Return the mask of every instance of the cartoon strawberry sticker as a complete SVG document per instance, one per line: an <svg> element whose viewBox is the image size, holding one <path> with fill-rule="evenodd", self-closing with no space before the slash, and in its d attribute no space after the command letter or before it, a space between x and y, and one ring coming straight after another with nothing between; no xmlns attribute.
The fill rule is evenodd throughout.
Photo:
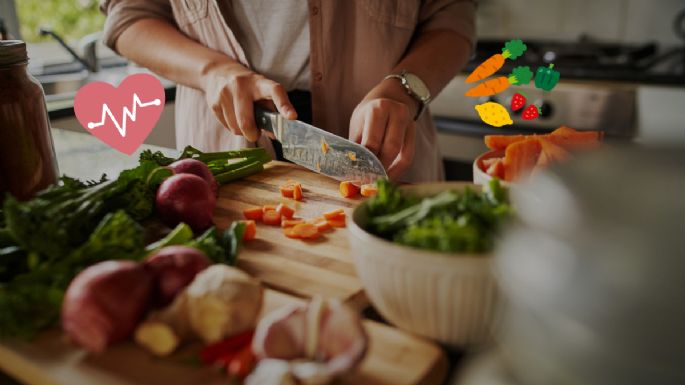
<svg viewBox="0 0 685 385"><path fill-rule="evenodd" d="M515 93L512 98L511 101L511 109L512 111L516 111L525 107L527 100L525 96L519 93Z"/></svg>
<svg viewBox="0 0 685 385"><path fill-rule="evenodd" d="M522 114L522 119L525 120L533 120L539 117L539 107L535 105L528 105L530 106L526 107Z"/></svg>

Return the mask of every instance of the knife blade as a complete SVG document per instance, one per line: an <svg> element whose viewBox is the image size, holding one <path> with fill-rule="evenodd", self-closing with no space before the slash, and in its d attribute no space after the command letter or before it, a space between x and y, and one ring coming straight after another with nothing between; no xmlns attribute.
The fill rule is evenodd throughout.
<svg viewBox="0 0 685 385"><path fill-rule="evenodd" d="M301 121L293 120L288 120L279 114L267 111L255 105L255 119L257 127L273 133L282 146L284 158L308 169L340 181L358 181L362 183L373 183L379 178L387 178L386 170L376 156L369 150L361 145Z"/></svg>

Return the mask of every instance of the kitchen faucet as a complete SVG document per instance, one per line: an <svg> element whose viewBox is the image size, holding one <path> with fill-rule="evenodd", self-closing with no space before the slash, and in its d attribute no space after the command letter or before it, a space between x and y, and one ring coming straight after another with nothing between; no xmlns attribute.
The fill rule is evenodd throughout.
<svg viewBox="0 0 685 385"><path fill-rule="evenodd" d="M50 29L41 27L39 31L41 36L50 36L56 40L73 58L84 66L88 71L93 73L99 71L99 64L97 59L96 50L97 43L99 40L99 33L88 35L82 39L82 46L85 58L80 57L57 33Z"/></svg>

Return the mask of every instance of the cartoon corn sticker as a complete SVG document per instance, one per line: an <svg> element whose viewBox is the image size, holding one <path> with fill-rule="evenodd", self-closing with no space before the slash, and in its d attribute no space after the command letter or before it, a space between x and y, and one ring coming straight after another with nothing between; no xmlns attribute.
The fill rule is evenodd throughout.
<svg viewBox="0 0 685 385"><path fill-rule="evenodd" d="M501 54L495 54L480 64L466 79L466 83L470 83L482 80L496 73L504 64L506 59L514 60L521 56L527 49L527 46L520 40L512 40L507 42L506 42Z"/></svg>
<svg viewBox="0 0 685 385"><path fill-rule="evenodd" d="M554 64L551 64L547 67L539 67L536 72L535 79L535 87L549 92L558 84L560 77L560 73L554 69Z"/></svg>
<svg viewBox="0 0 685 385"><path fill-rule="evenodd" d="M479 115L482 121L487 124L496 127L500 127L513 124L513 122L508 112L504 106L498 103L494 102L487 102L482 104L474 106Z"/></svg>
<svg viewBox="0 0 685 385"><path fill-rule="evenodd" d="M514 68L510 76L502 76L488 80L473 87L466 92L465 95L471 97L491 96L504 91L512 85L524 85L530 83L533 77L533 74L529 67L525 66L521 66Z"/></svg>

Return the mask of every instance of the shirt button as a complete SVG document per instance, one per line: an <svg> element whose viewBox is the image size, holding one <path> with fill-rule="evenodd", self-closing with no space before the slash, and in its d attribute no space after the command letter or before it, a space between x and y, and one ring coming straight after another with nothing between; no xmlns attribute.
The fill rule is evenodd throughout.
<svg viewBox="0 0 685 385"><path fill-rule="evenodd" d="M318 82L322 81L323 77L322 73L320 72L316 72L314 77L317 82Z"/></svg>
<svg viewBox="0 0 685 385"><path fill-rule="evenodd" d="M317 16L319 12L319 8L317 6L313 6L315 7L312 7L312 15Z"/></svg>

